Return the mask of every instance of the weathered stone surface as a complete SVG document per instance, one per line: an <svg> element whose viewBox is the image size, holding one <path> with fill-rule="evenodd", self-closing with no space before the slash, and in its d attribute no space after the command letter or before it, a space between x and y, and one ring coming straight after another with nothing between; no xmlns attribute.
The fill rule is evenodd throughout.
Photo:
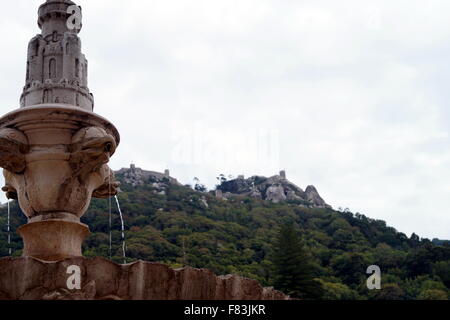
<svg viewBox="0 0 450 320"><path fill-rule="evenodd" d="M121 140L115 127L108 121L93 112L93 98L87 86L87 60L81 52L81 42L77 35L81 28L81 22L73 29L68 23L68 18L74 15L79 21L81 17L80 10L71 0L47 0L38 10L38 24L42 32L30 41L28 49L26 83L21 99L21 107L0 118L0 167L4 168L5 185L2 189L9 199L17 199L22 210L28 219L28 224L20 229L26 246L23 254L51 260L81 255L81 243L87 232L87 227L80 224L80 217L86 212L92 197L108 198L117 194L118 185L114 180L114 176L107 164Z"/></svg>
<svg viewBox="0 0 450 320"><path fill-rule="evenodd" d="M32 222L20 227L17 231L23 239L24 244L23 255L29 256L48 261L56 261L73 256L82 256L81 247L80 245L89 234L89 228L82 223L62 220L43 220L45 221Z"/></svg>
<svg viewBox="0 0 450 320"><path fill-rule="evenodd" d="M254 176L246 179L242 176L236 179L222 182L217 188L216 197L220 199L225 199L237 195L247 196L274 202L275 203L286 201L297 201L304 202L300 205L307 207L332 208L319 196L317 191L314 187L310 186L307 193L286 178L286 171L282 170L279 175L276 175L268 178L260 176Z"/></svg>
<svg viewBox="0 0 450 320"><path fill-rule="evenodd" d="M0 165L10 171L15 173L19 173L23 172L26 166L26 162L25 155L29 149L28 140L26 136L20 131L15 129L9 128L2 128L0 131Z"/></svg>
<svg viewBox="0 0 450 320"><path fill-rule="evenodd" d="M48 242L53 234L68 235L67 242L73 242L77 237L69 237L72 233L72 229L65 221L77 224L89 205L92 197L109 197L117 194L117 185L114 181L114 176L107 164L120 141L119 133L108 121L97 115L79 108L53 104L49 106L44 105L18 109L0 118L0 136L14 142L18 148L0 148L0 166L4 167L5 185L3 189L9 198L18 199L19 204L29 223L52 221L51 225L60 233L46 233L46 227L41 231L28 232L25 240L26 254L40 251L39 258L46 256L67 257L80 255L82 237L78 237L78 249L74 243L70 245L74 250L70 254L59 245L64 237L55 237L54 243L45 242L45 249L59 248L62 252L49 252L45 255L39 246L43 244L41 235L49 235ZM57 228L54 224L61 224ZM37 239L32 239L33 234Z"/></svg>
<svg viewBox="0 0 450 320"><path fill-rule="evenodd" d="M317 207L326 208L332 208L322 199L317 190L314 186L308 186L306 190L305 189L306 199L312 203Z"/></svg>
<svg viewBox="0 0 450 320"><path fill-rule="evenodd" d="M277 184L278 185L272 185L267 189L266 194L266 200L270 201L274 203L278 203L286 200L286 196L284 192L284 188L281 185Z"/></svg>
<svg viewBox="0 0 450 320"><path fill-rule="evenodd" d="M287 192L286 199L291 201L296 200L303 200L300 196L296 195L296 193L294 191L290 190Z"/></svg>
<svg viewBox="0 0 450 320"><path fill-rule="evenodd" d="M250 197L258 199L263 199L263 197L261 193L262 192L255 188L249 193Z"/></svg>
<svg viewBox="0 0 450 320"><path fill-rule="evenodd" d="M56 262L46 262L32 258L0 258L0 300L285 300L289 297L271 288L262 288L257 281L240 277L235 275L216 276L210 270L189 268L173 269L163 264L140 261L131 264L119 265L102 258L96 258L90 259L79 257ZM81 290L68 290L67 281L70 276L67 272L68 267L74 265L79 266L81 273Z"/></svg>
<svg viewBox="0 0 450 320"><path fill-rule="evenodd" d="M88 88L88 61L81 50L81 41L77 34L81 31L81 20L78 28L69 29L67 21L74 13L67 9L76 3L68 0L47 1L38 8L38 24L42 32L30 40L28 48L26 81L20 101L22 107L48 103L59 103L66 104L92 111L94 106L94 99Z"/></svg>

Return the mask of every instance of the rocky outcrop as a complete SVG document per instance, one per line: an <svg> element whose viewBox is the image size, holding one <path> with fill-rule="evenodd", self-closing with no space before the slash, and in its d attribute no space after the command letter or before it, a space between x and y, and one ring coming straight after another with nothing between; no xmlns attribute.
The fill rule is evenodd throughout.
<svg viewBox="0 0 450 320"><path fill-rule="evenodd" d="M278 203L286 200L287 198L285 194L284 189L281 184L277 184L275 185L271 185L268 189L267 187L266 196L266 200L271 201L274 203Z"/></svg>
<svg viewBox="0 0 450 320"><path fill-rule="evenodd" d="M152 186L159 190L158 192L164 191L169 184L181 185L175 178L170 177L170 173L167 169L165 173L161 173L152 171L147 171L137 167L133 164L128 168L123 168L115 172L115 173L118 178L123 183L132 185L133 187L140 186L148 184L152 184Z"/></svg>
<svg viewBox="0 0 450 320"><path fill-rule="evenodd" d="M305 191L306 197L306 198L308 201L315 204L316 205L314 206L326 208L324 207L329 207L323 199L322 199L317 190L314 186L310 185L310 187L309 185Z"/></svg>
<svg viewBox="0 0 450 320"><path fill-rule="evenodd" d="M299 187L288 180L287 180L285 171L281 171L280 174L268 178L260 176L254 176L247 179L240 175L237 179L222 182L217 188L216 194L218 198L228 199L234 195L239 195L252 197L269 201L276 203L287 201L297 201L303 206L321 208L331 208L320 196L315 187L310 186L304 191Z"/></svg>
<svg viewBox="0 0 450 320"><path fill-rule="evenodd" d="M191 268L173 269L163 264L140 261L130 264L120 265L102 258L87 259L82 257L69 259L57 262L46 262L32 258L6 258L0 259L0 300L287 300L289 297L271 288L262 288L257 281L233 275L218 276L206 269L197 269ZM73 270L79 270L78 286L76 274Z"/></svg>
<svg viewBox="0 0 450 320"><path fill-rule="evenodd" d="M227 200L237 195L246 196L258 199L270 201L274 203L278 203L286 201L297 201L303 206L307 207L324 208L331 208L320 196L315 187L309 186L305 192L299 187L293 183L286 179L286 171L281 171L280 174L268 178L261 176L254 176L247 179L243 176L239 176L238 178L222 182L213 193L218 199ZM155 194L165 195L168 188L172 185L183 186L177 180L171 177L168 170L164 173L160 173L152 171L146 171L131 164L130 168L124 168L114 173L121 184L127 184L135 187L138 186L149 185L152 187ZM205 203L204 207L209 207Z"/></svg>
<svg viewBox="0 0 450 320"><path fill-rule="evenodd" d="M304 200L293 191L292 190L288 190L290 191L287 191L286 199L290 201L297 201L295 200L299 201Z"/></svg>

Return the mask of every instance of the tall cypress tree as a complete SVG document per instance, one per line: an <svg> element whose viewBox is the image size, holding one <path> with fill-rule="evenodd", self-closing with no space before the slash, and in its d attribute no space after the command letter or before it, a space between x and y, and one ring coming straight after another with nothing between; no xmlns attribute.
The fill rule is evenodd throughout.
<svg viewBox="0 0 450 320"><path fill-rule="evenodd" d="M322 295L322 288L319 282L314 279L314 270L311 261L311 257L306 250L302 242L300 237L292 225L283 225L279 232L275 246L275 251L273 257L273 262L275 270L274 284L276 289L285 292L294 298L305 299L320 299Z"/></svg>

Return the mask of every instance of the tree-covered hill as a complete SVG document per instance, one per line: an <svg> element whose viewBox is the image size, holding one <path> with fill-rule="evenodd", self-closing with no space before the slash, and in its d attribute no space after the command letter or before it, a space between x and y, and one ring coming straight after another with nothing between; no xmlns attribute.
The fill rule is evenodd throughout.
<svg viewBox="0 0 450 320"><path fill-rule="evenodd" d="M128 263L138 259L161 262L177 267L185 265L210 269L219 274L233 273L256 279L266 286L274 285L274 247L280 227L287 224L292 225L302 238L305 249L309 252L314 275L323 286L322 299L447 299L450 292L450 248L448 244L437 245L414 234L410 238L389 226L384 221L371 219L361 214L348 211L336 211L330 208L306 208L301 201L287 201L279 204L244 196L235 196L228 199L218 199L211 193L197 191L164 178L157 180L149 176L143 184L128 184L120 172L117 177L122 183L121 192L118 196L124 216L126 233L126 254ZM94 199L88 212L81 220L90 227L92 233L84 243L84 255L109 257L109 208L111 203L113 216L112 249L113 261L123 263L119 215L114 201ZM20 255L22 246L20 237L14 232L17 227L26 222L16 203L11 204L13 236L13 255ZM368 291L366 284L367 277L366 270L369 265L378 265L382 272L382 290ZM7 256L6 207L1 207L0 212L0 256Z"/></svg>

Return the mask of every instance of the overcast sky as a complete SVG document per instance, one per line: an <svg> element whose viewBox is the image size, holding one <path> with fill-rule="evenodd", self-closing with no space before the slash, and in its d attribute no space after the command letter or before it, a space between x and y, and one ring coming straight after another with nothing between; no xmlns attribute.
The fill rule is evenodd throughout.
<svg viewBox="0 0 450 320"><path fill-rule="evenodd" d="M334 207L347 207L373 218L381 219L407 235L416 232L422 237L450 239L450 62L450 0L309 1L293 0L77 0L83 8L82 48L89 61L89 86L95 97L95 111L113 122L121 133L121 144L110 165L116 170L134 163L143 169L159 171L169 168L172 175L185 184L197 177L212 189L219 174L272 175L285 168L289 180L304 188L310 184L315 185L324 199ZM1 3L5 13L0 21L2 32L0 70L0 112L4 114L18 107L25 76L27 42L39 31L36 23L38 7L44 0L18 0Z"/></svg>

